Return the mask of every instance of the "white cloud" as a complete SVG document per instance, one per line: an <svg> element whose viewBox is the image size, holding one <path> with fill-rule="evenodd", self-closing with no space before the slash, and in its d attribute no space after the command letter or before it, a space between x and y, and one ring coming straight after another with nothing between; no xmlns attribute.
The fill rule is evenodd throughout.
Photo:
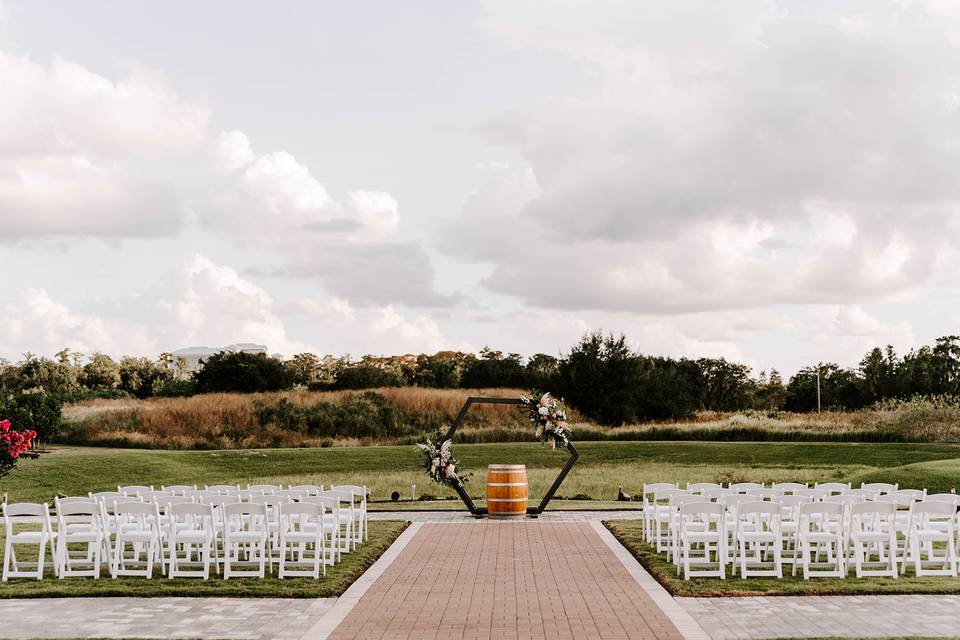
<svg viewBox="0 0 960 640"><path fill-rule="evenodd" d="M626 1L545 3L512 0L486 3L485 27L509 47L556 52L597 68L601 85L593 96L557 96L501 114L480 129L492 141L518 149L530 165L488 181L444 232L437 246L452 246L456 237L472 239L464 256L491 265L486 287L540 307L667 314L777 304L831 304L902 298L951 276L944 266L955 263L960 240L954 214L960 201L957 91L960 84L960 17L934 3L809 4L759 0L728 5L704 0L670 3L638 3Z"/></svg>
<svg viewBox="0 0 960 640"><path fill-rule="evenodd" d="M278 264L258 267L253 272L272 275L316 278L333 295L359 305L407 304L417 306L451 305L455 298L435 293L433 269L428 256L419 244L393 239L400 226L399 203L390 193L372 190L348 191L342 201L333 198L308 167L286 151L257 153L244 132L232 131L220 134L213 154L222 174L201 206L201 219L205 225L236 241L262 246L276 252Z"/></svg>
<svg viewBox="0 0 960 640"><path fill-rule="evenodd" d="M0 86L4 87L0 107L0 223L4 231L1 241L13 241L32 236L148 236L171 233L178 229L182 215L174 186L139 166L141 162L199 147L206 134L208 108L181 100L159 75L140 67L129 66L125 78L115 81L62 58L55 58L46 66L25 57L0 50Z"/></svg>

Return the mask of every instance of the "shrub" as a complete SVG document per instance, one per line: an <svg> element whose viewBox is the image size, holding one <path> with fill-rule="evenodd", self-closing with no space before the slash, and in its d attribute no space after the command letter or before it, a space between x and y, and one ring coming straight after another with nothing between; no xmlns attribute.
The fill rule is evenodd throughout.
<svg viewBox="0 0 960 640"><path fill-rule="evenodd" d="M0 421L0 477L9 473L14 467L21 456L28 452L36 433L31 430L14 430L10 420L4 419Z"/></svg>
<svg viewBox="0 0 960 640"><path fill-rule="evenodd" d="M0 415L4 415L21 429L33 431L38 441L45 442L54 440L59 432L62 411L60 399L39 388L10 396L5 400L0 401Z"/></svg>

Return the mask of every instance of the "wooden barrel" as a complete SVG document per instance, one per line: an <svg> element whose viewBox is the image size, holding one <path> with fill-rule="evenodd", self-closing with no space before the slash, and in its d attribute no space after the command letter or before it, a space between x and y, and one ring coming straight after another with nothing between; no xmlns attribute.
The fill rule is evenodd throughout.
<svg viewBox="0 0 960 640"><path fill-rule="evenodd" d="M488 514L492 517L521 517L526 514L528 505L528 483L525 465L497 464L490 464L488 468L486 493Z"/></svg>

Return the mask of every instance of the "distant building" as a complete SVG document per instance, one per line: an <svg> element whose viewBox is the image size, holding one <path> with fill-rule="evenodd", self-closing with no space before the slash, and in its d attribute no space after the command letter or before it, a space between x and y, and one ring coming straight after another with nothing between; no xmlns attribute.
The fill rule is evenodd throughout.
<svg viewBox="0 0 960 640"><path fill-rule="evenodd" d="M253 343L239 343L215 348L203 346L193 346L179 349L170 353L175 363L179 358L183 358L186 363L185 373L191 373L200 369L202 361L217 353L222 352L261 354L267 354L267 346Z"/></svg>

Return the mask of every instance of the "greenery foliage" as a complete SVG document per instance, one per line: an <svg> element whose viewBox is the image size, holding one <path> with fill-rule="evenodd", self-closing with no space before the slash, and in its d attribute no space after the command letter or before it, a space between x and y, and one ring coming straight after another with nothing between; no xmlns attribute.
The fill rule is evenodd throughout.
<svg viewBox="0 0 960 640"><path fill-rule="evenodd" d="M35 389L10 395L5 398L0 397L0 416L11 421L18 430L29 430L36 433L36 439L41 442L48 442L56 438L60 427L62 410L60 400L45 392L41 387Z"/></svg>
<svg viewBox="0 0 960 640"><path fill-rule="evenodd" d="M248 392L275 391L291 387L289 373L281 361L261 353L229 352L220 352L209 357L204 363L202 368L193 375L197 392L203 393L216 392Z"/></svg>

